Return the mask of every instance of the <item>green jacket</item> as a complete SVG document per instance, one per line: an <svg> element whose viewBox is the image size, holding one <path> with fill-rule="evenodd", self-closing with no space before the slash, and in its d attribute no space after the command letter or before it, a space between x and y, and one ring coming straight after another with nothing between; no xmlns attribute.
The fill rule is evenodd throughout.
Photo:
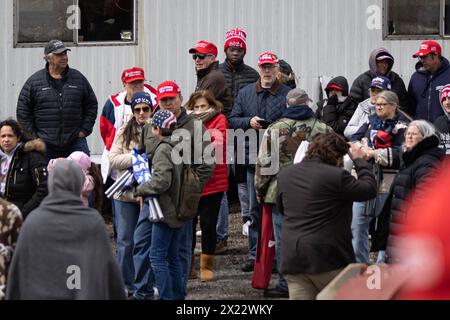
<svg viewBox="0 0 450 320"><path fill-rule="evenodd" d="M175 141L176 144L180 140L187 143L185 144L181 143L174 148L178 149L187 144L186 148L189 149L186 155L187 157L190 153L190 162L200 181L202 188L211 177L214 171L215 167L214 149L211 145L211 136L207 129L204 126L201 121L196 121L192 116L187 114L184 108L181 108L181 112L177 119L176 131L172 137L174 140L178 135L179 139ZM145 151L150 144L151 140L155 139L151 131L151 124L144 126L141 138L139 148L141 152ZM203 136L202 143L198 143L197 148L197 154L195 154L195 141L201 141L201 136ZM184 132L177 129L185 129L190 134L183 134ZM204 150L209 150L211 151L208 155ZM195 130L196 122L199 129ZM183 158L183 161L188 160ZM201 158L203 154L204 159Z"/></svg>
<svg viewBox="0 0 450 320"><path fill-rule="evenodd" d="M152 177L151 182L147 182L138 186L134 195L145 197L151 195L157 195L158 200L164 217L164 221L170 228L180 228L185 222L178 219L177 216L179 206L182 168L182 164L175 164L172 160L171 153L175 143L170 141L170 137L166 137L161 140L154 138L146 141L146 153L151 164L152 172ZM148 125L144 130L151 128Z"/></svg>
<svg viewBox="0 0 450 320"><path fill-rule="evenodd" d="M255 183L256 194L263 199L264 203L276 204L277 191L277 178L281 169L292 164L297 150L300 144L304 140L311 141L314 136L319 133L326 133L333 130L324 123L314 117L302 120L296 120L288 118L282 118L269 126L264 134L256 164ZM268 139L272 135L279 138L277 146L274 146L274 151L277 151L279 156L274 155L273 160L271 156L271 146L274 138ZM278 134L273 130L279 130Z"/></svg>

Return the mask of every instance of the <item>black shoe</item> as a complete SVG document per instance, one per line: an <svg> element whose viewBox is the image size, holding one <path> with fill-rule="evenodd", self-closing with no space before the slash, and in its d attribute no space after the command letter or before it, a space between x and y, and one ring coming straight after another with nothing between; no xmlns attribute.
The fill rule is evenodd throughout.
<svg viewBox="0 0 450 320"><path fill-rule="evenodd" d="M252 259L250 259L246 261L242 266L242 271L245 272L252 272L254 269L254 262L256 262Z"/></svg>
<svg viewBox="0 0 450 320"><path fill-rule="evenodd" d="M279 273L278 272L277 268L275 264L275 262L272 267L272 272L270 273L275 274Z"/></svg>
<svg viewBox="0 0 450 320"><path fill-rule="evenodd" d="M269 289L265 289L264 292L264 297L269 298L289 298L289 292L286 290L284 290L280 289L277 285L277 287Z"/></svg>

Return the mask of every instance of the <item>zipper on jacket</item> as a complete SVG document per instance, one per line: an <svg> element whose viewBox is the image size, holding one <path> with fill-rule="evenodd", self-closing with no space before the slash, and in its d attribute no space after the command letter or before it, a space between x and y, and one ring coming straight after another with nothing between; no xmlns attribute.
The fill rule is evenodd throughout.
<svg viewBox="0 0 450 320"><path fill-rule="evenodd" d="M36 168L33 170L35 171L36 179L36 184L38 188L40 184L39 177L38 169Z"/></svg>
<svg viewBox="0 0 450 320"><path fill-rule="evenodd" d="M430 116L431 100L431 95L432 87L433 75L430 75L430 79L429 92L428 96L427 111L427 118L430 122Z"/></svg>

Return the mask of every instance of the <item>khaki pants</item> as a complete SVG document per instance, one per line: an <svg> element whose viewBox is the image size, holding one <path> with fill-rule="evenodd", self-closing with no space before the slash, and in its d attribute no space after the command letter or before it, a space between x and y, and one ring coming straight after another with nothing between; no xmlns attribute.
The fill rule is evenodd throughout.
<svg viewBox="0 0 450 320"><path fill-rule="evenodd" d="M339 269L328 272L316 274L292 274L284 275L288 283L289 297L290 300L315 300L317 294L327 286L343 269Z"/></svg>

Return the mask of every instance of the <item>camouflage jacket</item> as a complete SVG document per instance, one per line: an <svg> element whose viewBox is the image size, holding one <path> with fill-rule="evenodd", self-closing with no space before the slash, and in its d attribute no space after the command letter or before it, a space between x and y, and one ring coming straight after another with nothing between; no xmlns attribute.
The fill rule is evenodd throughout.
<svg viewBox="0 0 450 320"><path fill-rule="evenodd" d="M319 133L325 133L333 131L329 126L314 117L310 117L302 120L296 120L289 118L282 118L269 126L264 135L260 148L256 165L255 184L256 194L260 197L264 198L264 203L276 204L277 184L277 177L281 169L292 164L297 150L300 144L304 140L311 141L314 136ZM272 157L273 151L275 153Z"/></svg>
<svg viewBox="0 0 450 320"><path fill-rule="evenodd" d="M6 278L9 264L11 260L13 252L17 242L20 228L22 223L22 217L18 208L14 205L1 198L0 199L0 300L4 299L6 288Z"/></svg>

